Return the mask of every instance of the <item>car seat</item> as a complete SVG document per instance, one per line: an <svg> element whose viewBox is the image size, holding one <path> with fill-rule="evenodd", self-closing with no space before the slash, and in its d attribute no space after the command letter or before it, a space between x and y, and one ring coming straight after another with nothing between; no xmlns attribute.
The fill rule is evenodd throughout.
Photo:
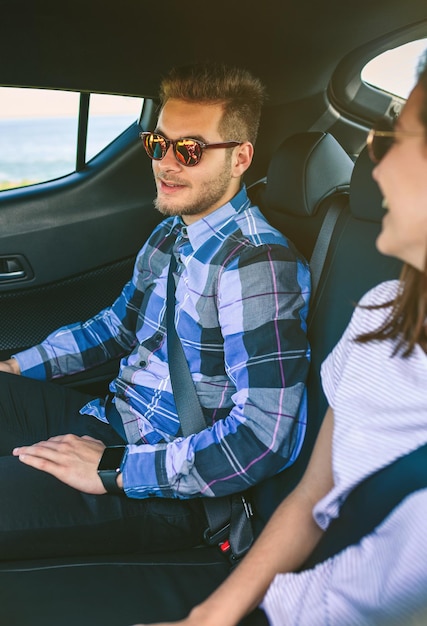
<svg viewBox="0 0 427 626"><path fill-rule="evenodd" d="M140 555L114 555L102 557L64 558L0 563L0 623L9 626L128 626L137 623L179 619L213 590L230 572L229 562L214 548L195 548L164 554ZM319 364L340 337L360 296L376 283L399 275L400 263L382 256L375 250L375 240L379 231L382 214L380 195L371 177L371 165L364 150L352 171L349 196L339 185L330 195L319 182L319 193L313 195L310 187L303 197L290 189L294 183L300 186L301 172L294 171L293 178L288 171L286 161L281 162L288 174L277 174L285 185L283 189L283 210L271 200L270 180L254 189L267 216L282 224L283 232L289 233L297 247L303 247L310 258L316 240L315 229L311 231L310 218L318 221L318 231L329 208L339 198L342 205L328 244L318 288L312 303L308 329L312 350L312 361L308 383L309 428L300 457L293 466L256 488L256 507L264 521L301 475L309 457L315 436L326 409L326 402L320 387ZM286 206L292 197L296 206L299 197L301 209L312 207L302 215L287 210ZM329 161L319 160L319 168L336 168L334 158ZM308 140L316 139L310 135L297 141L296 150L307 140L312 151L314 145ZM310 163L300 157L305 174L310 170ZM343 157L337 147L334 155ZM245 626L251 626L250 619L245 621Z"/></svg>

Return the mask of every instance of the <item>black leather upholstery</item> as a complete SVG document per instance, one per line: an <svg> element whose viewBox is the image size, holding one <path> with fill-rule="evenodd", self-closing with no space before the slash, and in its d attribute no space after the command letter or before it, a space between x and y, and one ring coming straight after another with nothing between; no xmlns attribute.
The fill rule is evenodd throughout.
<svg viewBox="0 0 427 626"><path fill-rule="evenodd" d="M350 199L350 209L353 216L357 219L380 223L385 212L382 206L382 195L377 185L372 176L373 165L369 157L366 147L360 154L355 165L352 175L351 184L352 189Z"/></svg>
<svg viewBox="0 0 427 626"><path fill-rule="evenodd" d="M321 363L339 339L349 321L355 305L366 291L381 281L398 276L401 264L393 258L383 256L376 250L375 243L383 213L381 195L372 178L372 166L364 149L351 170L350 185L347 191L340 185L323 199L317 199L314 193L304 196L312 198L311 218L303 214L308 212L300 197L300 216L290 215L284 205L280 211L274 210L267 204L263 208L268 219L292 238L296 245L309 259L324 216L332 203L339 205L341 210L329 247L315 299L311 301L308 332L312 355L312 360L308 380L308 423L306 436L301 453L294 465L277 476L256 488L256 508L264 524L280 498L298 483L306 467L319 428L327 408L327 402L323 392L319 375ZM298 135L291 139L292 144L298 143L297 149L298 159L307 172L307 161L312 158L312 147L317 145L315 133L306 133L307 137ZM331 161L321 160L322 171L341 171L337 164L342 157L342 149L336 141L329 142ZM308 147L307 160L301 158L301 145ZM293 174L300 194L301 188L298 173L294 169ZM291 184L287 175L281 178ZM283 197L289 197L287 188ZM276 169L277 181L280 173Z"/></svg>
<svg viewBox="0 0 427 626"><path fill-rule="evenodd" d="M264 202L269 211L276 211L298 216L313 216L324 198L348 185L353 168L353 162L341 146L331 134L320 132L307 132L293 135L284 141L273 156L267 174L267 183L264 196Z"/></svg>
<svg viewBox="0 0 427 626"><path fill-rule="evenodd" d="M310 259L325 214L329 205L329 199L332 194L335 198L348 192L353 166L353 162L345 151L332 135L320 132L299 133L285 139L272 158L265 183L255 188L254 200L259 204L271 223L285 234L297 247L306 259Z"/></svg>

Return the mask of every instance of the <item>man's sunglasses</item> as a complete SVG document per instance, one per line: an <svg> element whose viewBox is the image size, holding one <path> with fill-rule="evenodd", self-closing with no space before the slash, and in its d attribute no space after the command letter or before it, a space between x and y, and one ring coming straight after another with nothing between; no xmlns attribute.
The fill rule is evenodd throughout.
<svg viewBox="0 0 427 626"><path fill-rule="evenodd" d="M425 134L423 131L418 132L416 131L406 131L393 128L393 124L387 120L383 119L378 121L375 125L369 132L367 138L367 147L370 158L375 164L379 163L393 145L397 138L408 136L421 136Z"/></svg>
<svg viewBox="0 0 427 626"><path fill-rule="evenodd" d="M243 142L232 141L228 141L220 143L205 143L196 139L184 138L173 140L167 139L158 133L152 132L141 132L140 136L147 154L152 160L162 160L165 156L170 146L172 145L175 158L182 165L190 167L197 165L200 161L204 150L215 148L231 148L239 145Z"/></svg>

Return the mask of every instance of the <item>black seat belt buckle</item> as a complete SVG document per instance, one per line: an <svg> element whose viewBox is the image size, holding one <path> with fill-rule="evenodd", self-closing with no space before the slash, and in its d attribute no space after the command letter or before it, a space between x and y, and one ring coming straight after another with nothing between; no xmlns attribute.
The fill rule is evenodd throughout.
<svg viewBox="0 0 427 626"><path fill-rule="evenodd" d="M225 542L228 538L230 530L230 522L223 527L217 531L212 533L210 528L207 528L204 533L204 540L207 545L211 546L215 545L219 546Z"/></svg>

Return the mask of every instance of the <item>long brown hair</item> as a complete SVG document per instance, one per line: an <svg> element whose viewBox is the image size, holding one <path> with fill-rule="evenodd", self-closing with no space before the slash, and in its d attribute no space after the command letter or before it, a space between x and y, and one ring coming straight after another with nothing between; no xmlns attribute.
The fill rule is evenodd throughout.
<svg viewBox="0 0 427 626"><path fill-rule="evenodd" d="M370 308L385 308L390 307L390 313L383 324L376 330L363 334L356 339L362 343L374 340L381 340L392 339L397 340L394 354L401 353L403 357L409 356L417 344L427 353L427 258L423 272L405 263L401 273L399 291L394 300ZM419 61L419 71L418 84L423 88L424 98L420 113L420 119L424 126L427 140L427 50Z"/></svg>
<svg viewBox="0 0 427 626"><path fill-rule="evenodd" d="M417 344L421 346L423 350L427 353L427 334L426 330L427 306L427 266L423 273L412 266L405 264L401 272L399 292L394 300L379 305L365 308L391 308L390 314L378 329L358 336L357 341L363 343L374 340L380 340L393 339L397 340L394 353L401 353L403 357L409 356Z"/></svg>

